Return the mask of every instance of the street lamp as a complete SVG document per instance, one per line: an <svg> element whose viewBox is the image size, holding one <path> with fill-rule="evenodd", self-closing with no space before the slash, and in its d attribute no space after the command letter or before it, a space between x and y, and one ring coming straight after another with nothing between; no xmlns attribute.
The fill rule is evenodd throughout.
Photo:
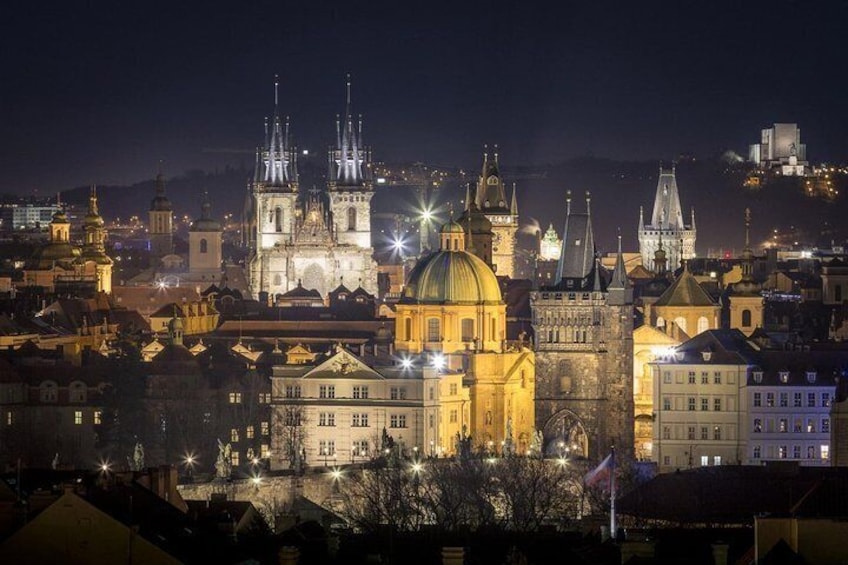
<svg viewBox="0 0 848 565"><path fill-rule="evenodd" d="M183 460L183 464L186 469L187 474L190 480L193 475L193 469L197 459L193 452L189 452L184 455Z"/></svg>

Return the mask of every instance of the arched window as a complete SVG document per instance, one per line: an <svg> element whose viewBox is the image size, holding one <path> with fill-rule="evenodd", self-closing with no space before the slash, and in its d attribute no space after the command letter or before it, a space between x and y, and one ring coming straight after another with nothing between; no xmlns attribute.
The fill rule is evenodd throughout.
<svg viewBox="0 0 848 565"><path fill-rule="evenodd" d="M406 340L412 340L412 318L404 318L404 335Z"/></svg>
<svg viewBox="0 0 848 565"><path fill-rule="evenodd" d="M702 316L698 318L697 332L699 333L706 332L709 328L709 322L707 318L703 316Z"/></svg>
<svg viewBox="0 0 848 565"><path fill-rule="evenodd" d="M70 384L69 389L69 398L70 402L77 403L85 403L87 396L87 389L85 384L79 381L75 381Z"/></svg>
<svg viewBox="0 0 848 565"><path fill-rule="evenodd" d="M283 218L283 213L281 207L276 207L274 216L275 230L277 232L282 232Z"/></svg>
<svg viewBox="0 0 848 565"><path fill-rule="evenodd" d="M752 324L752 314L750 310L746 309L742 311L742 327L750 327Z"/></svg>
<svg viewBox="0 0 848 565"><path fill-rule="evenodd" d="M348 231L356 231L356 209L353 207L349 207L347 213L348 227Z"/></svg>
<svg viewBox="0 0 848 565"><path fill-rule="evenodd" d="M41 402L57 402L58 398L58 387L55 381L45 381L40 384L40 394L39 394Z"/></svg>
<svg viewBox="0 0 848 565"><path fill-rule="evenodd" d="M676 317L678 318L675 318L674 322L683 332L687 332L687 323L685 318L681 317Z"/></svg>
<svg viewBox="0 0 848 565"><path fill-rule="evenodd" d="M206 254L208 250L208 244L207 240L204 238L200 240L200 244L199 246L201 255L202 254Z"/></svg>
<svg viewBox="0 0 848 565"><path fill-rule="evenodd" d="M474 320L470 318L466 318L461 320L461 340L465 342L473 341L474 337Z"/></svg>
<svg viewBox="0 0 848 565"><path fill-rule="evenodd" d="M437 342L441 340L440 324L440 320L437 318L429 318L427 321L427 342Z"/></svg>
<svg viewBox="0 0 848 565"><path fill-rule="evenodd" d="M665 321L663 317L662 316L658 316L656 322L656 327L661 328L665 326Z"/></svg>

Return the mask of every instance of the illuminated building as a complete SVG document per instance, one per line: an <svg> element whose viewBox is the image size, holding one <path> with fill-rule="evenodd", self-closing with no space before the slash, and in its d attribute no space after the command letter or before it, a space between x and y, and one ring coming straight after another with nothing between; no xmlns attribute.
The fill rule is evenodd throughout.
<svg viewBox="0 0 848 565"><path fill-rule="evenodd" d="M700 285L688 268L688 264L684 262L684 269L678 278L652 303L644 302L644 314L645 322L659 329L678 341L682 341L708 330L719 328L721 308Z"/></svg>
<svg viewBox="0 0 848 565"><path fill-rule="evenodd" d="M552 452L562 441L576 454L595 460L603 459L612 444L624 454L632 454L634 442L633 377L633 291L627 278L620 243L614 269L610 275L597 261L590 212L590 200L587 195L585 214L572 211L570 192L566 200L566 217L556 283L531 292L531 301L536 357L536 425L543 433L546 452Z"/></svg>
<svg viewBox="0 0 848 565"><path fill-rule="evenodd" d="M274 115L270 128L267 123L265 147L257 153L256 170L245 212L245 228L249 233L247 242L251 248L248 264L248 276L251 293L257 298L263 296L270 300L300 285L308 289L316 289L323 297L343 279L356 281L371 294L377 294L377 268L372 256L370 206L373 190L370 166L370 151L363 146L361 120L356 128L350 105L350 81L347 85L347 101L344 125L337 121L338 136L336 149L329 152L328 191L326 195L315 194L305 198L299 192L296 151L291 142L287 122L284 130L278 110L276 89ZM325 207L325 195L329 205Z"/></svg>
<svg viewBox="0 0 848 565"><path fill-rule="evenodd" d="M729 296L730 327L741 330L746 336L750 336L757 328L764 327L764 299L762 295L762 285L754 281L753 266L754 255L750 245L750 209L745 210L745 247L742 254L742 279L731 286Z"/></svg>
<svg viewBox="0 0 848 565"><path fill-rule="evenodd" d="M552 224L550 224L548 229L545 233L540 242L539 251L539 259L546 261L560 261L562 241L558 236Z"/></svg>
<svg viewBox="0 0 848 565"><path fill-rule="evenodd" d="M696 257L695 245L697 233L693 209L690 226L684 224L681 205L676 178L676 170L674 166L667 170L660 167L654 205L650 224L644 224L644 211L640 208L638 235L639 246L643 264L648 269L656 272L657 267L654 263L655 252L661 247L665 249L666 268L672 272L682 265L683 260Z"/></svg>
<svg viewBox="0 0 848 565"><path fill-rule="evenodd" d="M775 123L772 127L761 130L761 143L749 145L749 161L762 169L774 171L778 174L785 176L805 176L808 166L806 158L806 145L801 143L800 136L800 128L794 123Z"/></svg>
<svg viewBox="0 0 848 565"><path fill-rule="evenodd" d="M223 230L220 222L211 217L211 206L208 195L204 194L201 217L192 222L189 228L189 272L187 280L194 280L209 281L213 283L220 281L222 274L222 238Z"/></svg>
<svg viewBox="0 0 848 565"><path fill-rule="evenodd" d="M495 272L499 276L515 277L515 263L516 235L519 223L517 201L515 186L513 188L511 200L508 204L503 180L499 168L497 148L491 159L487 150L484 154L482 169L475 195L476 208L485 215L492 225L492 241L491 254Z"/></svg>
<svg viewBox="0 0 848 565"><path fill-rule="evenodd" d="M653 447L653 424L654 420L653 387L653 375L649 364L664 356L671 354L675 345L679 345L680 341L672 338L662 331L647 324L643 324L633 331L634 431L636 457L641 460L646 460L651 458Z"/></svg>
<svg viewBox="0 0 848 565"><path fill-rule="evenodd" d="M159 171L155 181L155 195L151 202L149 213L149 224L148 229L152 266L156 267L162 258L173 253L173 218L172 205L165 193L164 175Z"/></svg>

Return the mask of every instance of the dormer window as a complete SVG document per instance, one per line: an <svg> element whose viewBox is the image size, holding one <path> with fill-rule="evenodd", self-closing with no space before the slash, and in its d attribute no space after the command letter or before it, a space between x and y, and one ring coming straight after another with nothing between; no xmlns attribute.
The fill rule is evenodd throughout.
<svg viewBox="0 0 848 565"><path fill-rule="evenodd" d="M711 359L712 352L710 351L703 351L702 354L702 358L704 362L709 362Z"/></svg>
<svg viewBox="0 0 848 565"><path fill-rule="evenodd" d="M780 382L784 384L788 383L789 377L789 372L787 371L780 371L779 376Z"/></svg>
<svg viewBox="0 0 848 565"><path fill-rule="evenodd" d="M755 383L761 383L763 378L763 372L761 371L753 371L752 375Z"/></svg>
<svg viewBox="0 0 848 565"><path fill-rule="evenodd" d="M807 382L811 384L815 383L817 374L815 371L808 371L807 373L806 371L806 376Z"/></svg>

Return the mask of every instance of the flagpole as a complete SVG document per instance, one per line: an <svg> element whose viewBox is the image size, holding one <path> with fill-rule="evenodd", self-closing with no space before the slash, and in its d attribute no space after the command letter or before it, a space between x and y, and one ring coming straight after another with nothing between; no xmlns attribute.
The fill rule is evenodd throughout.
<svg viewBox="0 0 848 565"><path fill-rule="evenodd" d="M616 486L615 475L616 466L615 459L615 449L612 445L611 450L610 490L610 536L614 541L616 537L616 516L615 501L616 497L615 490Z"/></svg>

